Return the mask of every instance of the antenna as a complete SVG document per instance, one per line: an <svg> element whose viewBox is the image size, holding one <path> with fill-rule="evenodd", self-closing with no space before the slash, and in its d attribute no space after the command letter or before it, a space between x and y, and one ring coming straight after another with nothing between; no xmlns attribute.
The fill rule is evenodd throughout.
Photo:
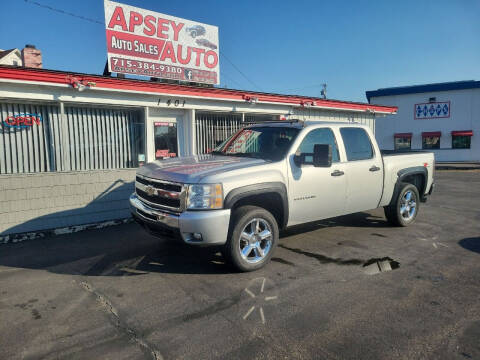
<svg viewBox="0 0 480 360"><path fill-rule="evenodd" d="M328 98L327 97L327 85L328 84L324 83L322 85L321 95L323 98L324 99Z"/></svg>

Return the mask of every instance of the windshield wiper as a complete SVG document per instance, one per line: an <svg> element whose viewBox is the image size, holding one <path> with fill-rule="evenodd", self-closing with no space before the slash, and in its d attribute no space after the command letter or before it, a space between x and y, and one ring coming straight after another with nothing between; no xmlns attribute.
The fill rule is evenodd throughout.
<svg viewBox="0 0 480 360"><path fill-rule="evenodd" d="M209 154L227 156L236 157L240 157L255 158L264 160L268 161L272 161L273 160L259 153L240 153L242 152L236 153L227 153L220 151L213 151Z"/></svg>

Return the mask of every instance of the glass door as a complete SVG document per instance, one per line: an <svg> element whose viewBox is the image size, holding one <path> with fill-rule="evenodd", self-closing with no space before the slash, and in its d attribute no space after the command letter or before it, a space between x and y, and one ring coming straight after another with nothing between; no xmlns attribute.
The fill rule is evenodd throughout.
<svg viewBox="0 0 480 360"><path fill-rule="evenodd" d="M159 160L172 157L178 157L177 128L177 127L175 122L154 122L154 135L155 157L156 160Z"/></svg>

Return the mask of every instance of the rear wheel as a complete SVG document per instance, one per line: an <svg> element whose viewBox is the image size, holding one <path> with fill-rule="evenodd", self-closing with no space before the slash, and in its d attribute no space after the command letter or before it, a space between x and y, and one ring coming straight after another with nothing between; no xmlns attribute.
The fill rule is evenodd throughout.
<svg viewBox="0 0 480 360"><path fill-rule="evenodd" d="M278 242L278 226L276 221L272 214L266 210L262 208L254 206L242 206L233 213L228 239L224 249L224 254L232 265L237 269L241 271L251 271L259 269L268 263Z"/></svg>
<svg viewBox="0 0 480 360"><path fill-rule="evenodd" d="M400 191L393 203L384 208L385 214L386 217L391 224L397 226L408 226L414 222L418 214L420 199L417 187L415 185L407 183L403 183Z"/></svg>

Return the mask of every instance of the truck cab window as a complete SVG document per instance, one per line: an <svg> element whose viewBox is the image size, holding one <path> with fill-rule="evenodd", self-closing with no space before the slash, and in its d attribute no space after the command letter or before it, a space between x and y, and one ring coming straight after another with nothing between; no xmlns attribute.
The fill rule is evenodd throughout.
<svg viewBox="0 0 480 360"><path fill-rule="evenodd" d="M368 135L364 129L351 127L352 128L341 128L340 131L344 144L347 156L347 161L353 161L369 159L373 158L373 150L371 142Z"/></svg>
<svg viewBox="0 0 480 360"><path fill-rule="evenodd" d="M319 129L315 129L308 133L300 145L299 150L302 153L306 153L313 154L313 149L315 144L326 144L331 145L332 151L332 163L339 162L339 155L338 148L333 131L328 128L321 128Z"/></svg>

